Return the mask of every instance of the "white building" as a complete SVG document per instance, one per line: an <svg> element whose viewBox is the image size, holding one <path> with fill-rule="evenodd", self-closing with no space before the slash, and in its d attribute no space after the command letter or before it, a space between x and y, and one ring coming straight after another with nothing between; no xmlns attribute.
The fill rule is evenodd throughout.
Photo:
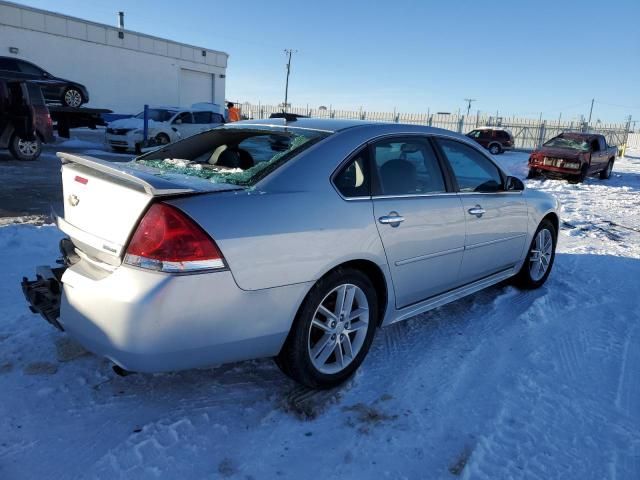
<svg viewBox="0 0 640 480"><path fill-rule="evenodd" d="M140 112L144 104L186 106L199 102L212 102L222 105L225 97L225 76L228 57L227 53L180 43L111 26L0 0L0 56L12 56L30 61L56 76L84 84L89 91L90 99L88 106L112 109L115 113L130 114ZM117 17L114 10L114 24Z"/></svg>

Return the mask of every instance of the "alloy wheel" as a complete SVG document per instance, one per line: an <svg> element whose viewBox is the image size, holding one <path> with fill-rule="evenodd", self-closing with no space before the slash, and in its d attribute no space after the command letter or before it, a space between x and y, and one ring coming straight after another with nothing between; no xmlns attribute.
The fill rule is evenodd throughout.
<svg viewBox="0 0 640 480"><path fill-rule="evenodd" d="M326 295L317 308L313 316L308 335L308 353L314 367L323 374L335 374L345 369L354 359L363 347L368 333L370 317L368 301L363 290L354 284L343 284L338 286Z"/></svg>
<svg viewBox="0 0 640 480"><path fill-rule="evenodd" d="M20 154L26 157L32 157L36 155L38 151L38 143L35 141L24 140L20 139L18 142L18 150Z"/></svg>
<svg viewBox="0 0 640 480"><path fill-rule="evenodd" d="M553 238L551 233L548 229L544 228L538 232L535 242L531 249L529 259L529 269L532 280L536 282L542 279L549 268L553 252Z"/></svg>
<svg viewBox="0 0 640 480"><path fill-rule="evenodd" d="M79 107L82 102L82 98L81 93L74 89L70 89L65 92L64 97L65 104L71 107Z"/></svg>

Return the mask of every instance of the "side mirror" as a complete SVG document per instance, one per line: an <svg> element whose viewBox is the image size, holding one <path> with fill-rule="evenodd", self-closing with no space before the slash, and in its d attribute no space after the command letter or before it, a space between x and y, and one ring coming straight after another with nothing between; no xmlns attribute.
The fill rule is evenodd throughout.
<svg viewBox="0 0 640 480"><path fill-rule="evenodd" d="M505 190L508 191L523 191L525 187L524 184L519 178L511 176L508 176L505 183Z"/></svg>

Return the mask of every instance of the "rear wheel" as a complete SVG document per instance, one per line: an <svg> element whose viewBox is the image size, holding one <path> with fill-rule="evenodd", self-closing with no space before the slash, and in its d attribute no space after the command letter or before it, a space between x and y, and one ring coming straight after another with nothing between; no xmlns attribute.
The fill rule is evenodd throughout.
<svg viewBox="0 0 640 480"><path fill-rule="evenodd" d="M302 305L283 348L275 361L283 372L293 379L312 388L330 388L338 385L350 377L363 361L369 349L374 336L378 318L377 297L375 289L368 277L358 270L346 269L338 269L325 276L312 288Z"/></svg>
<svg viewBox="0 0 640 480"><path fill-rule="evenodd" d="M496 155L502 153L502 149L500 145L495 143L489 146L489 150L491 154Z"/></svg>
<svg viewBox="0 0 640 480"><path fill-rule="evenodd" d="M75 88L71 87L66 89L63 94L62 101L63 105L76 108L81 106L83 102L83 97L79 90Z"/></svg>
<svg viewBox="0 0 640 480"><path fill-rule="evenodd" d="M600 179L601 179L605 180L610 178L612 172L614 161L613 159L610 159L608 163L606 168L600 172Z"/></svg>
<svg viewBox="0 0 640 480"><path fill-rule="evenodd" d="M539 224L531 244L525 261L515 279L518 286L527 289L533 289L538 288L544 284L550 273L554 262L557 239L557 232L552 222L546 219Z"/></svg>
<svg viewBox="0 0 640 480"><path fill-rule="evenodd" d="M537 170L533 168L530 168L527 175L527 179L533 179L538 177L539 175L539 174Z"/></svg>
<svg viewBox="0 0 640 480"><path fill-rule="evenodd" d="M37 159L41 155L42 145L40 140L37 136L32 140L24 140L17 135L13 135L9 147L11 154L17 159L23 161L32 161Z"/></svg>
<svg viewBox="0 0 640 480"><path fill-rule="evenodd" d="M569 178L567 182L574 184L581 183L585 181L588 175L588 170L589 166L587 165L583 165L579 174Z"/></svg>

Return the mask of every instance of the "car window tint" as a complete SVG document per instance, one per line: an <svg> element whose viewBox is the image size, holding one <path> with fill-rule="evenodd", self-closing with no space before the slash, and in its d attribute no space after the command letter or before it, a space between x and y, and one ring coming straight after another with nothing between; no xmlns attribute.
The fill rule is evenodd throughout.
<svg viewBox="0 0 640 480"><path fill-rule="evenodd" d="M498 169L493 163L482 154L473 148L469 146L457 141L440 138L437 140L449 162L451 166L461 192L493 192L502 190L502 179Z"/></svg>
<svg viewBox="0 0 640 480"><path fill-rule="evenodd" d="M355 158L342 168L334 178L334 184L343 196L349 198L370 196L370 177L365 152L363 151L355 157Z"/></svg>
<svg viewBox="0 0 640 480"><path fill-rule="evenodd" d="M204 111L196 111L198 112L193 112L193 115L194 123L199 124L207 124L212 123L212 112Z"/></svg>
<svg viewBox="0 0 640 480"><path fill-rule="evenodd" d="M19 71L17 61L11 58L0 58L0 70L17 71L15 72Z"/></svg>
<svg viewBox="0 0 640 480"><path fill-rule="evenodd" d="M443 175L434 152L429 142L424 139L387 140L376 143L373 148L374 162L380 180L381 194L386 195L396 195L441 193L446 191Z"/></svg>
<svg viewBox="0 0 640 480"><path fill-rule="evenodd" d="M18 62L19 70L23 73L38 76L42 76L43 71L37 67L29 63L20 61L22 62Z"/></svg>

